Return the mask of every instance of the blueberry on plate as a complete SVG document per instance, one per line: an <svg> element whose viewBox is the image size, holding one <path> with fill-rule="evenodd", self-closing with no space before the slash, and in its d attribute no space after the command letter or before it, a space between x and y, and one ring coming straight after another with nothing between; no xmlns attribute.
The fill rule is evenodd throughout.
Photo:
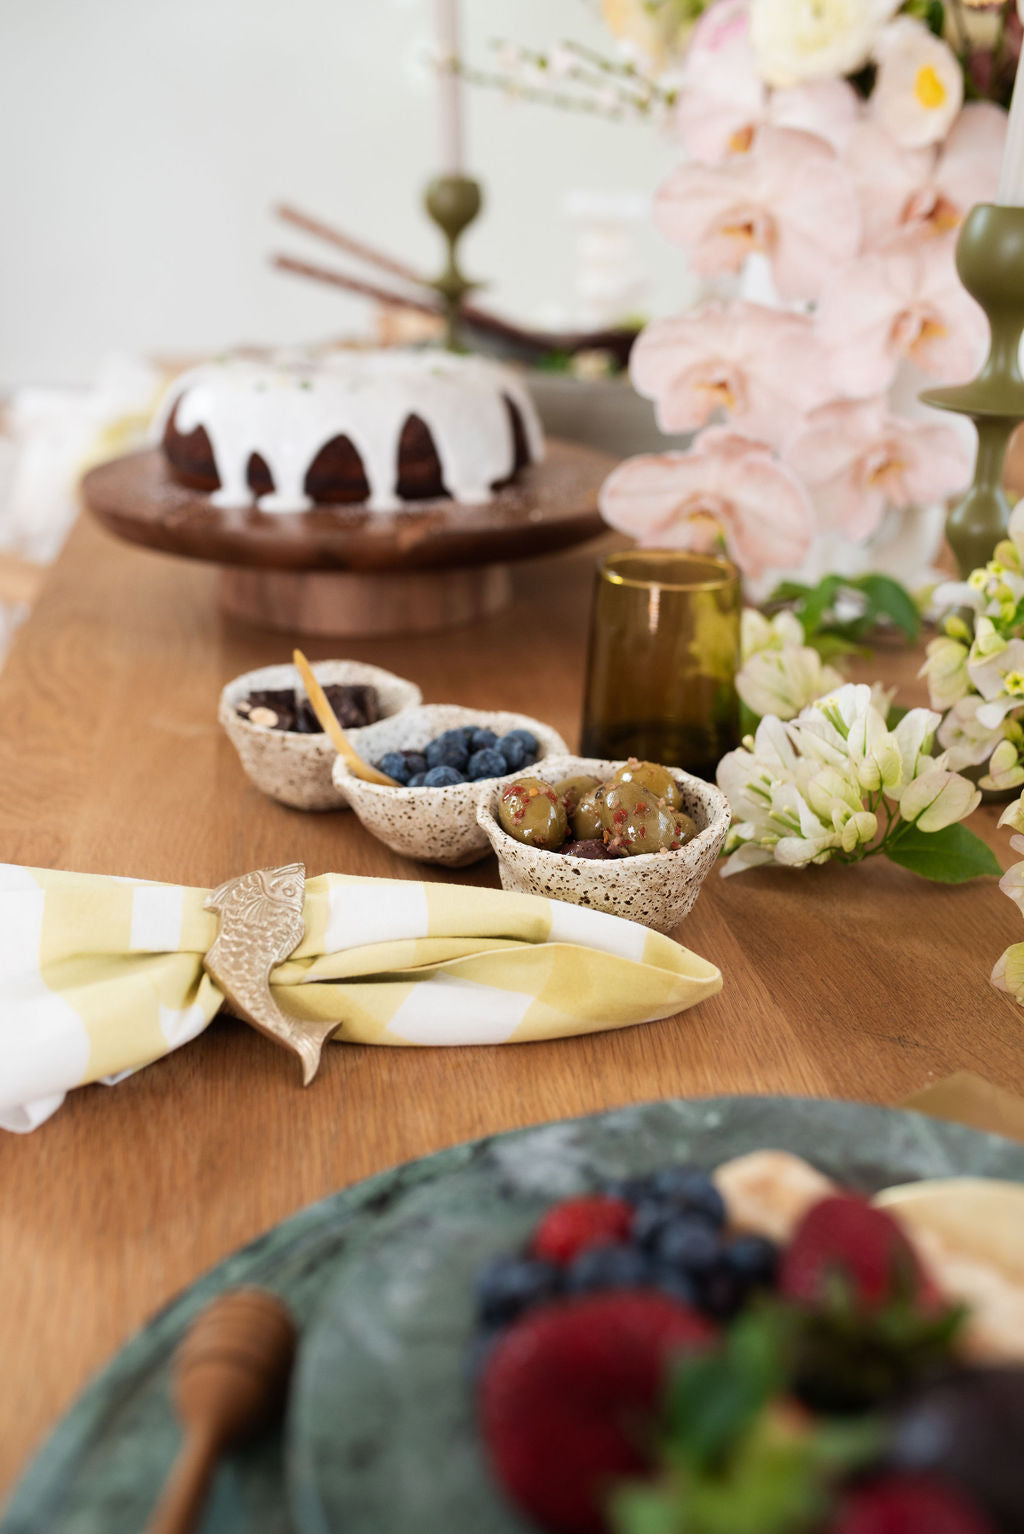
<svg viewBox="0 0 1024 1534"><path fill-rule="evenodd" d="M432 767L423 777L422 786L433 788L451 786L468 781L463 773L451 765L443 764Z"/></svg>
<svg viewBox="0 0 1024 1534"><path fill-rule="evenodd" d="M507 770L504 756L493 747L486 747L475 751L469 759L467 770L467 775L472 782L504 775Z"/></svg>
<svg viewBox="0 0 1024 1534"><path fill-rule="evenodd" d="M470 755L468 744L461 730L450 730L444 732L426 746L425 753L428 768L446 765L464 773Z"/></svg>
<svg viewBox="0 0 1024 1534"><path fill-rule="evenodd" d="M523 728L518 728L509 732L505 738L515 738L521 741L527 754L536 757L539 749L537 739L530 731Z"/></svg>
<svg viewBox="0 0 1024 1534"><path fill-rule="evenodd" d="M750 1286L724 1263L720 1263L699 1279L698 1286L700 1308L712 1318L721 1321L729 1321L738 1314L748 1296Z"/></svg>
<svg viewBox="0 0 1024 1534"><path fill-rule="evenodd" d="M697 1306L699 1302L697 1288L691 1279L684 1274L671 1269L656 1268L654 1272L654 1284L657 1289L671 1298L689 1306Z"/></svg>
<svg viewBox="0 0 1024 1534"><path fill-rule="evenodd" d="M634 1246L624 1244L596 1246L585 1249L569 1265L565 1274L566 1292L577 1294L612 1288L628 1288L650 1284L654 1273L653 1265L648 1255Z"/></svg>
<svg viewBox="0 0 1024 1534"><path fill-rule="evenodd" d="M476 1284L476 1299L479 1318L485 1325L504 1324L532 1306L553 1297L560 1287L561 1271L555 1264L539 1259L503 1254L492 1259L478 1274Z"/></svg>
<svg viewBox="0 0 1024 1534"><path fill-rule="evenodd" d="M676 1216L663 1226L654 1241L654 1251L660 1265L677 1270L695 1278L710 1273L719 1263L721 1244L717 1233L702 1216L681 1214Z"/></svg>
<svg viewBox="0 0 1024 1534"><path fill-rule="evenodd" d="M612 1178L604 1183L601 1190L606 1196L619 1199L635 1206L642 1202L648 1190L649 1179L644 1176Z"/></svg>
<svg viewBox="0 0 1024 1534"><path fill-rule="evenodd" d="M498 738L495 730L484 728L477 728L472 731L469 743L472 751L477 752L494 746Z"/></svg>
<svg viewBox="0 0 1024 1534"><path fill-rule="evenodd" d="M413 788L418 788L424 786L424 782L425 774L421 772L410 777L406 786Z"/></svg>
<svg viewBox="0 0 1024 1534"><path fill-rule="evenodd" d="M404 753L397 751L387 753L379 759L376 765L379 771L388 775L403 785L407 784L412 771L407 762Z"/></svg>
<svg viewBox="0 0 1024 1534"><path fill-rule="evenodd" d="M707 1173L698 1169L684 1166L665 1168L652 1175L650 1182L652 1195L682 1211L700 1213L718 1229L725 1224L726 1212L724 1200Z"/></svg>
<svg viewBox="0 0 1024 1534"><path fill-rule="evenodd" d="M725 1265L743 1281L752 1286L769 1287L774 1284L778 1263L778 1248L770 1239L754 1234L736 1236L723 1250Z"/></svg>
<svg viewBox="0 0 1024 1534"><path fill-rule="evenodd" d="M631 1234L634 1241L644 1248L653 1248L665 1227L674 1219L676 1211L648 1195L640 1199L635 1205L634 1215Z"/></svg>

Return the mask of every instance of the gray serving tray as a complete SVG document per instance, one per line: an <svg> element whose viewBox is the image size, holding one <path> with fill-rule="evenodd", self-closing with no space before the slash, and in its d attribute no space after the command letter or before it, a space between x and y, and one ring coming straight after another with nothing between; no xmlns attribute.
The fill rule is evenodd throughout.
<svg viewBox="0 0 1024 1534"><path fill-rule="evenodd" d="M618 1174L633 1174L684 1158L711 1166L732 1155L767 1145L791 1149L853 1187L869 1191L895 1182L968 1173L1024 1181L1024 1146L913 1114L846 1103L781 1098L721 1098L653 1103L479 1140L388 1171L302 1211L217 1267L154 1318L86 1389L22 1480L0 1527L0 1534L140 1534L179 1440L168 1397L169 1357L193 1316L221 1290L242 1283L267 1285L286 1299L305 1329L285 1429L231 1458L219 1472L202 1526L207 1534L341 1534L446 1534L465 1527L477 1534L514 1534L525 1527L498 1501L478 1453L464 1371L473 1275L482 1258L520 1242L546 1203Z"/></svg>

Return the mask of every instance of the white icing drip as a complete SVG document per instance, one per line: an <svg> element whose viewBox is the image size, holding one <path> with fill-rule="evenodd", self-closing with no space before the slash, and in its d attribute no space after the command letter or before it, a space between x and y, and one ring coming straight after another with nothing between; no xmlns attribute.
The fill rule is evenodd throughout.
<svg viewBox="0 0 1024 1534"><path fill-rule="evenodd" d="M366 506L373 511L391 511L404 504L398 494L400 435L410 415L419 416L432 434L446 491L457 501L478 505L492 499L491 485L512 475L516 447L506 400L514 405L522 422L530 461L543 459L543 434L531 399L514 373L490 361L442 353L393 351L337 353L316 361L288 356L266 362L237 357L202 365L173 380L154 424L154 436L160 440L172 411L183 436L201 426L206 430L220 483L210 500L222 508L249 508L255 499L247 481L250 458L257 453L267 465L275 488L255 501L261 512L288 513L308 510L313 504L304 487L307 474L319 451L337 436L347 437L359 455L370 491Z"/></svg>

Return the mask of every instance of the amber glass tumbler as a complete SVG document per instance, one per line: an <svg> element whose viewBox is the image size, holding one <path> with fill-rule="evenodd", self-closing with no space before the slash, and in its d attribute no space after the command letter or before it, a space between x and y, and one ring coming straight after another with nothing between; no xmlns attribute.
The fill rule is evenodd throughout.
<svg viewBox="0 0 1024 1534"><path fill-rule="evenodd" d="M612 760L632 756L672 766L712 780L720 757L739 743L739 709L734 677L739 663L741 593L738 572L727 560L674 550L645 549L611 555L598 564L592 609L582 728L582 754Z"/></svg>

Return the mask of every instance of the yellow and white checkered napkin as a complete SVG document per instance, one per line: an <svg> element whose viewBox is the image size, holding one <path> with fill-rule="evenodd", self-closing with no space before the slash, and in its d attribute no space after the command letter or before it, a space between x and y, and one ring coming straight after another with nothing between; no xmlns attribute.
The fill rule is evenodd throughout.
<svg viewBox="0 0 1024 1534"><path fill-rule="evenodd" d="M285 1012L305 1019L338 1020L335 1040L388 1045L496 1044L546 1039L622 1027L675 1014L721 989L719 969L668 938L620 918L544 898L456 885L371 879L329 874L306 881L303 941L270 975L274 997ZM55 1112L69 1088L115 1078L160 1058L202 1032L220 1008L224 997L203 969L203 958L217 937L217 917L203 908L208 890L0 865L0 1127L26 1133Z"/></svg>

